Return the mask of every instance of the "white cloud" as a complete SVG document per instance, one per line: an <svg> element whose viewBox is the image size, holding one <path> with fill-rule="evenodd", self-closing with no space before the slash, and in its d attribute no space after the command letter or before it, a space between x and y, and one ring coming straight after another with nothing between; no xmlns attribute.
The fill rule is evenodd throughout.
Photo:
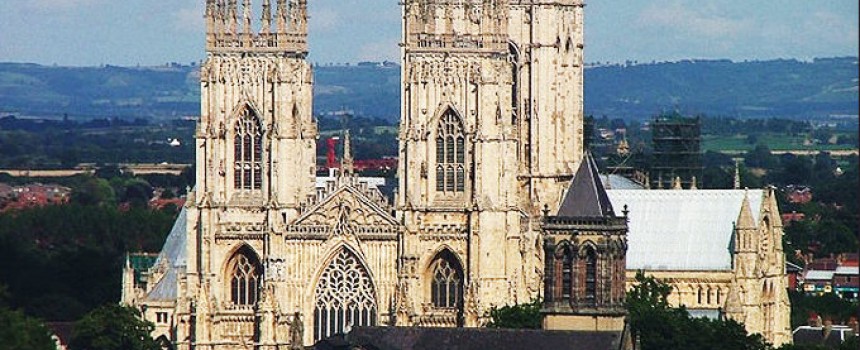
<svg viewBox="0 0 860 350"><path fill-rule="evenodd" d="M340 24L341 19L337 11L327 8L309 8L309 22L310 30L326 33L333 32L337 30Z"/></svg>
<svg viewBox="0 0 860 350"><path fill-rule="evenodd" d="M177 30L192 32L201 32L205 30L204 7L202 1L197 1L193 7L187 8L181 8L172 14L174 25Z"/></svg>
<svg viewBox="0 0 860 350"><path fill-rule="evenodd" d="M641 27L658 27L662 30L669 30L676 33L712 38L719 38L728 39L736 37L748 31L752 26L752 22L747 19L730 18L721 14L725 13L716 7L694 4L692 9L679 2L674 2L666 5L651 4L645 7L638 18L637 25Z"/></svg>
<svg viewBox="0 0 860 350"><path fill-rule="evenodd" d="M85 7L104 2L104 0L30 0L25 2L26 6L33 9L47 12L58 11L65 11L74 7Z"/></svg>

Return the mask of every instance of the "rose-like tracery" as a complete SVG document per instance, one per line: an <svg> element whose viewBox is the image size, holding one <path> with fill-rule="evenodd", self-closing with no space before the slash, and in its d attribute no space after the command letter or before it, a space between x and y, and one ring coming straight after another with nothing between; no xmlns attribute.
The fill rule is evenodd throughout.
<svg viewBox="0 0 860 350"><path fill-rule="evenodd" d="M357 326L372 326L376 324L376 305L374 287L367 270L354 254L346 249L341 249L321 275L315 293L314 329L315 340L323 339L335 334L344 332L347 328Z"/></svg>

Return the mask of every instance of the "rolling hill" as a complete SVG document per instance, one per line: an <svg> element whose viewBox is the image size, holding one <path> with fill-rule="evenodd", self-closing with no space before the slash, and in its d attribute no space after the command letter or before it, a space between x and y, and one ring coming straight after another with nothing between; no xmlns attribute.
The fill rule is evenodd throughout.
<svg viewBox="0 0 860 350"><path fill-rule="evenodd" d="M666 110L677 110L682 113L747 117L768 117L772 116L803 118L832 115L858 115L858 66L856 57L814 59L810 62L783 60L736 62L725 60L687 60L679 62L627 65L593 66L586 68L586 114L645 119ZM55 117L67 114L72 118L114 117L127 118L173 118L199 115L199 76L197 67L178 65L159 67L58 67L16 63L0 63L0 113L30 116ZM383 118L392 121L399 119L400 68L395 65L362 64L351 66L315 66L315 114L324 114L348 108L358 115Z"/></svg>

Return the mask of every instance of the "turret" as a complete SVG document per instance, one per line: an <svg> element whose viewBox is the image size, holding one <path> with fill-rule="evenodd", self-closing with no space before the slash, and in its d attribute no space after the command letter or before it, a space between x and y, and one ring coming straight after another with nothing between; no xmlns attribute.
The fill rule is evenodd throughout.
<svg viewBox="0 0 860 350"><path fill-rule="evenodd" d="M307 7L306 0L276 0L276 8L273 15L272 0L235 0L211 0L207 0L205 13L207 28L207 51L211 53L218 52L293 52L303 55L307 55ZM253 12L254 1L260 1L262 10L258 15ZM259 23L259 28L254 27Z"/></svg>

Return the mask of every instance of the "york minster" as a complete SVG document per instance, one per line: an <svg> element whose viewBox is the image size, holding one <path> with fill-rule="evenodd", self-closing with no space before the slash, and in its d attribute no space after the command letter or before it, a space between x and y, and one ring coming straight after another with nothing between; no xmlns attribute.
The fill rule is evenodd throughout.
<svg viewBox="0 0 860 350"><path fill-rule="evenodd" d="M623 296L638 269L667 280L674 288L669 301L708 316L724 315L743 322L750 333L759 333L776 345L791 341L780 215L772 188L723 190L623 188L598 172L584 145L584 3L580 0L402 0L401 85L398 168L395 196L389 198L354 170L348 132L339 169L331 177L317 178L318 126L312 110L314 79L309 61L307 0L260 0L259 14L250 0L206 0L206 58L201 67L201 115L195 133L197 182L153 266L141 272L128 263L123 276L123 303L137 307L156 327L153 336L178 349L298 349L361 326L485 327L490 308L544 299L545 329L623 330ZM673 222L666 211L682 218Z"/></svg>

